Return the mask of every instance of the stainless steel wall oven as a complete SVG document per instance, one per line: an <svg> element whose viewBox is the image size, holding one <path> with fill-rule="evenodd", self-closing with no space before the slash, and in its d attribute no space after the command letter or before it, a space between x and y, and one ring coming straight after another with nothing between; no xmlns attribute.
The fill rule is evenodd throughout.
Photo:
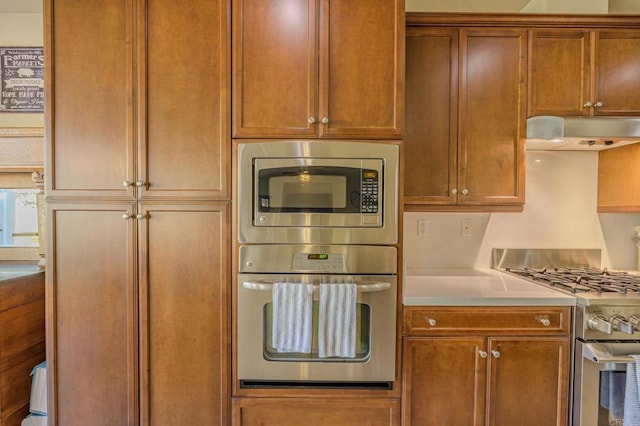
<svg viewBox="0 0 640 426"><path fill-rule="evenodd" d="M390 389L395 378L397 300L398 182L398 145L391 143L335 141L271 141L239 143L237 151L237 189L238 271L235 302L237 323L235 332L237 368L236 373L240 388L347 388Z"/></svg>

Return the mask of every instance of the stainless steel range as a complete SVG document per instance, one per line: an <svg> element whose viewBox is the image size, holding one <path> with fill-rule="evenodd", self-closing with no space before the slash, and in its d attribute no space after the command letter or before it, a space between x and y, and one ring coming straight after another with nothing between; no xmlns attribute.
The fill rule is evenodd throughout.
<svg viewBox="0 0 640 426"><path fill-rule="evenodd" d="M640 277L635 272L611 271L601 267L601 254L599 249L574 250L570 249L548 250L494 249L492 256L493 267L510 274L516 275L543 286L547 286L576 297L573 332L574 338L573 393L572 424L580 426L637 424L632 422L629 407L625 416L625 404L633 403L625 393L627 368L630 364L636 362L633 355L640 355Z"/></svg>

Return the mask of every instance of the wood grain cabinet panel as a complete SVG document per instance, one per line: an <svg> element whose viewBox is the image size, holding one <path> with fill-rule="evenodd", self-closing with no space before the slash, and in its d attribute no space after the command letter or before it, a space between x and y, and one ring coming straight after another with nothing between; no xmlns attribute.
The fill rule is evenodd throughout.
<svg viewBox="0 0 640 426"><path fill-rule="evenodd" d="M569 307L411 307L404 310L403 369L403 425L418 425L462 424L469 425L566 425L568 421L569 358L570 344L569 328L571 311ZM422 318L432 319L430 326L420 326Z"/></svg>
<svg viewBox="0 0 640 426"><path fill-rule="evenodd" d="M51 425L229 424L229 316L230 180L230 9L227 1L101 0L86 2L47 0L45 4L46 94L47 151L48 255L48 282L49 300L47 358L51 363L49 390Z"/></svg>
<svg viewBox="0 0 640 426"><path fill-rule="evenodd" d="M526 91L526 31L520 29L434 28L409 25L407 32L407 90L406 105L407 115L405 145L406 152L405 185L405 209L410 210L435 210L490 206L521 206L524 202L524 135Z"/></svg>
<svg viewBox="0 0 640 426"><path fill-rule="evenodd" d="M404 149L405 159L404 199L406 203L455 204L457 197L452 193L452 189L457 188L457 157L458 57L458 29L416 28L408 27L406 37L406 86L405 105L406 119Z"/></svg>
<svg viewBox="0 0 640 426"><path fill-rule="evenodd" d="M403 347L404 361L403 388L403 425L433 426L446 425L483 425L487 360L478 355L480 350L485 350L485 339L479 337L459 338L405 338Z"/></svg>
<svg viewBox="0 0 640 426"><path fill-rule="evenodd" d="M302 399L298 398L281 399L277 398L247 398L234 400L234 425L241 426L297 426L302 424L313 425L349 426L356 425L387 426L395 426L400 425L400 405L399 400L368 398L364 399L354 398L329 399L325 398Z"/></svg>
<svg viewBox="0 0 640 426"><path fill-rule="evenodd" d="M404 63L404 0L359 0L355 1L301 0L275 1L233 0L234 15L233 96L233 137L292 137L401 138L403 125Z"/></svg>
<svg viewBox="0 0 640 426"><path fill-rule="evenodd" d="M0 425L12 426L17 425L28 415L31 385L32 380L30 374L34 366L45 360L45 306L44 271L30 273L32 274L0 280Z"/></svg>
<svg viewBox="0 0 640 426"><path fill-rule="evenodd" d="M134 180L133 66L132 39L133 35L132 0L79 2L72 0L46 0L44 4L45 19L46 111L47 141L51 148L46 151L47 195L101 195L110 197L131 195L134 189L122 186L125 179Z"/></svg>
<svg viewBox="0 0 640 426"><path fill-rule="evenodd" d="M145 204L142 211L148 217L139 228L141 371L141 423L147 425L169 424L178 425L226 425L228 420L228 383L230 372L226 349L230 331L228 307L230 303L228 288L230 260L227 249L230 237L228 205L179 205Z"/></svg>
<svg viewBox="0 0 640 426"><path fill-rule="evenodd" d="M640 144L633 144L617 148L600 151L598 159L598 179L597 202L598 212L640 212L640 172L637 165L640 160Z"/></svg>
<svg viewBox="0 0 640 426"><path fill-rule="evenodd" d="M226 1L200 0L193 2L172 2L161 0L124 0L77 3L64 0L48 0L45 10L48 29L45 46L49 63L47 70L47 111L48 142L52 148L47 155L48 195L53 197L82 196L88 198L156 198L229 199L230 162L229 129L229 46Z"/></svg>
<svg viewBox="0 0 640 426"><path fill-rule="evenodd" d="M592 30L586 29L536 29L529 32L529 89L528 116L545 115L574 116L620 116L640 115L640 99L632 88L637 85L637 78L640 72L640 31L627 29Z"/></svg>
<svg viewBox="0 0 640 426"><path fill-rule="evenodd" d="M138 348L135 269L134 220L122 220L122 213L132 211L132 204L94 205L58 205L49 204L48 224L56 239L48 239L47 286L48 322L47 327L48 395L49 399L48 410L51 424L68 426L93 424L112 425L134 424L137 418L138 366L137 360Z"/></svg>
<svg viewBox="0 0 640 426"><path fill-rule="evenodd" d="M138 190L138 198L228 199L230 195L229 90L229 51L227 2L220 0L196 0L187 2L160 0L138 1L137 26L139 33L137 37L138 79L136 86L138 103L138 151L141 157L136 163L137 167L135 181L143 184Z"/></svg>

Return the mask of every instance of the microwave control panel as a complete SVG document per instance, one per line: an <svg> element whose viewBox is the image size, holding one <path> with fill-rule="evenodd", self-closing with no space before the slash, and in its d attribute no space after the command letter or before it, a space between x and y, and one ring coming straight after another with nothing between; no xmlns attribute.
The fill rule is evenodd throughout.
<svg viewBox="0 0 640 426"><path fill-rule="evenodd" d="M337 253L297 253L293 255L292 264L292 269L296 271L342 271L344 268L344 255Z"/></svg>
<svg viewBox="0 0 640 426"><path fill-rule="evenodd" d="M374 170L363 170L361 190L361 213L378 213L378 196L379 192L378 183L378 172Z"/></svg>

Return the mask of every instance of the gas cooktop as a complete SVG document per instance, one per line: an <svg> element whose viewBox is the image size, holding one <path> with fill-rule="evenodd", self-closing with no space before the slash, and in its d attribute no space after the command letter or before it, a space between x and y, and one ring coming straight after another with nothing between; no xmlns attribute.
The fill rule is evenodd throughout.
<svg viewBox="0 0 640 426"><path fill-rule="evenodd" d="M640 277L634 273L622 271L612 271L600 267L600 259L601 253L599 249L494 249L492 255L492 267L496 269L563 292L572 294L576 297L578 304L587 305L602 305L606 304L631 305L640 305Z"/></svg>
<svg viewBox="0 0 640 426"><path fill-rule="evenodd" d="M640 276L631 274L627 272L609 271L607 269L579 268L565 267L567 268L548 268L538 269L524 267L526 268L505 268L505 271L527 278L548 286L573 293L616 293L625 294L629 293L640 294Z"/></svg>

